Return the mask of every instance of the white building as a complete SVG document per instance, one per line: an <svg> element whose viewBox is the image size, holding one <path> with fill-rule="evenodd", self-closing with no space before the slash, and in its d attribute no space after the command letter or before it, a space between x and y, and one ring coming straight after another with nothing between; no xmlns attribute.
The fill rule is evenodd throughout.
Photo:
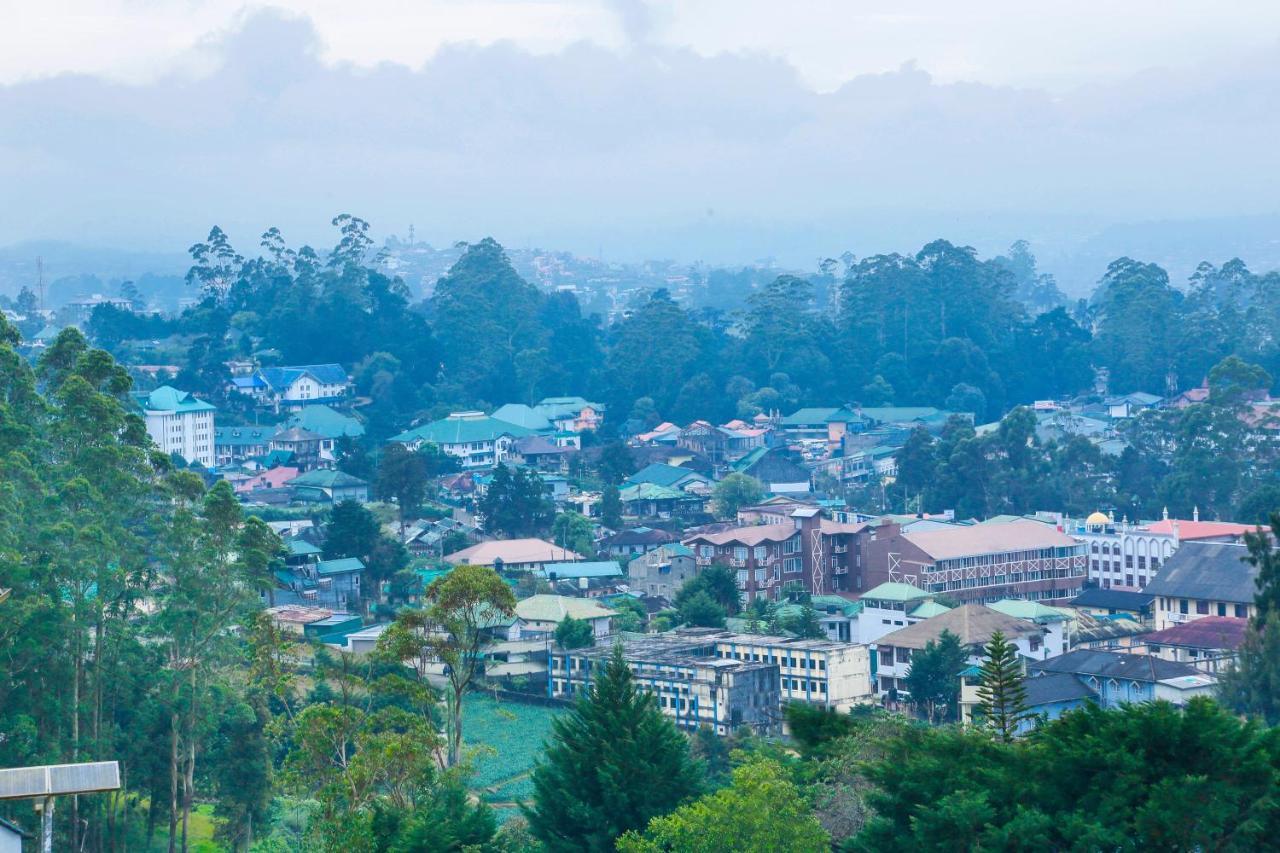
<svg viewBox="0 0 1280 853"><path fill-rule="evenodd" d="M145 420L147 431L160 450L168 454L178 453L189 463L198 463L206 467L215 466L214 441L214 421L215 407L186 392L167 386L162 386L147 394L136 394L135 400Z"/></svg>

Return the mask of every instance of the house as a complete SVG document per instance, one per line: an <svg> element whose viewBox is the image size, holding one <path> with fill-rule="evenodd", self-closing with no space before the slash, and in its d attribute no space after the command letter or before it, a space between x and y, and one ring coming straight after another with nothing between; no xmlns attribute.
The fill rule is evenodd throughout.
<svg viewBox="0 0 1280 853"><path fill-rule="evenodd" d="M317 586L317 596L320 603L357 610L360 601L361 579L366 567L358 557L336 559L320 561L314 564L313 571Z"/></svg>
<svg viewBox="0 0 1280 853"><path fill-rule="evenodd" d="M820 445L828 450L838 446L846 432L855 431L865 426L866 420L843 406L832 408L802 408L780 420L779 426L784 435L790 440Z"/></svg>
<svg viewBox="0 0 1280 853"><path fill-rule="evenodd" d="M498 408L491 415L494 419L517 425L538 434L548 434L556 431L555 425L541 412L527 405L509 403Z"/></svg>
<svg viewBox="0 0 1280 853"><path fill-rule="evenodd" d="M327 444L332 449L333 442L321 435L298 427L280 430L272 436L270 446L272 451L290 452L292 462L305 470L316 467L323 461L328 461L322 451Z"/></svg>
<svg viewBox="0 0 1280 853"><path fill-rule="evenodd" d="M695 516L703 512L707 498L703 495L694 494L677 488L648 483L636 483L624 486L619 492L619 498L623 508L624 515L634 518L657 518L666 519Z"/></svg>
<svg viewBox="0 0 1280 853"><path fill-rule="evenodd" d="M596 430L603 423L605 407L601 404L588 401L581 397L568 396L566 397L548 397L540 401L533 408L551 422L557 430L579 433Z"/></svg>
<svg viewBox="0 0 1280 853"><path fill-rule="evenodd" d="M1089 579L1104 589L1115 587L1143 589L1184 541L1208 541L1231 542L1243 540L1243 535L1255 529L1249 525L1216 521L1201 521L1196 509L1191 520L1169 518L1167 512L1160 521L1132 523L1123 520L1119 522L1101 512L1094 512L1082 521L1063 520L1063 530L1089 545Z"/></svg>
<svg viewBox="0 0 1280 853"><path fill-rule="evenodd" d="M1022 518L1006 521L954 526L904 534L899 525L891 521L875 527L861 540L862 554L856 575L866 588L887 581L904 581L936 594L945 594L965 602L991 602L1006 598L1066 601L1082 592L1087 566L1086 545L1059 531L1051 524Z"/></svg>
<svg viewBox="0 0 1280 853"><path fill-rule="evenodd" d="M682 428L670 422L662 422L652 429L634 436L635 441L644 444L662 444L677 445Z"/></svg>
<svg viewBox="0 0 1280 853"><path fill-rule="evenodd" d="M754 450L763 447L767 430L750 426L738 420L729 425L715 426L706 421L698 420L676 434L676 447L691 451L707 458L716 472L725 471L727 466Z"/></svg>
<svg viewBox="0 0 1280 853"><path fill-rule="evenodd" d="M516 454L515 443L520 439L535 434L531 429L488 416L478 411L454 412L447 417L400 433L389 439L416 451L425 444L435 444L445 453L458 459L462 469L492 468L513 458Z"/></svg>
<svg viewBox="0 0 1280 853"><path fill-rule="evenodd" d="M811 595L854 590L849 581L859 550L855 542L866 524L844 524L824 518L820 507L802 506L792 511L788 520L780 524L750 525L691 536L683 542L693 548L698 566L716 564L727 565L736 571L738 586L748 601L760 596L775 601L781 600L784 587L798 585Z"/></svg>
<svg viewBox="0 0 1280 853"><path fill-rule="evenodd" d="M515 613L516 625L508 639L528 639L553 635L558 625L568 617L589 622L592 627L595 638L600 641L611 634L611 619L616 613L591 599L549 594L538 594L517 602Z"/></svg>
<svg viewBox="0 0 1280 853"><path fill-rule="evenodd" d="M620 585L625 584L626 578L621 566L617 561L607 560L605 561L587 561L546 563L541 569L534 571L537 575L546 579L553 585L553 589L561 594L594 599L617 592Z"/></svg>
<svg viewBox="0 0 1280 853"><path fill-rule="evenodd" d="M626 478L625 485L649 484L686 491L709 493L712 479L692 469L661 463L652 463Z"/></svg>
<svg viewBox="0 0 1280 853"><path fill-rule="evenodd" d="M1069 610L1045 605L1039 602L1016 599L1004 599L987 605L991 609L1009 616L1027 621L1040 626L1044 629L1044 648L1047 655L1061 654L1069 651L1069 634L1073 619Z"/></svg>
<svg viewBox="0 0 1280 853"><path fill-rule="evenodd" d="M1126 704L1163 700L1182 706L1193 696L1212 696L1216 690L1218 679L1199 671L1187 664L1164 660L1154 656L1111 651L1075 650L1066 654L1028 663L1028 681L1055 673L1072 674L1093 691L1100 706L1108 710Z"/></svg>
<svg viewBox="0 0 1280 853"><path fill-rule="evenodd" d="M628 564L627 575L632 590L649 596L673 600L676 594L686 581L696 576L698 568L691 548L679 543L668 543L634 557Z"/></svg>
<svg viewBox="0 0 1280 853"><path fill-rule="evenodd" d="M189 464L199 464L210 469L216 465L214 419L215 407L186 392L164 385L148 393L132 395L136 405L145 421L147 432L160 450L167 454L178 454Z"/></svg>
<svg viewBox="0 0 1280 853"><path fill-rule="evenodd" d="M255 457L265 456L270 450L271 439L277 430L273 427L226 426L214 428L214 449L215 463L218 467L238 464Z"/></svg>
<svg viewBox="0 0 1280 853"><path fill-rule="evenodd" d="M349 377L338 363L261 368L254 376L261 382L261 392L256 385L236 382L246 377L233 377L232 385L243 392L241 385L250 393L276 409L298 409L311 404L341 402L347 397L350 385Z"/></svg>
<svg viewBox="0 0 1280 853"><path fill-rule="evenodd" d="M284 423L285 428L297 428L322 436L326 441L321 448L322 452L332 452L337 440L344 437L359 438L365 434L365 428L362 422L356 418L339 412L327 405L321 404L305 405L289 416Z"/></svg>
<svg viewBox="0 0 1280 853"><path fill-rule="evenodd" d="M1024 678L1025 699L1024 703L1026 711L1031 717L1023 721L1018 728L1018 733L1023 734L1046 722L1058 719L1064 713L1098 701L1098 693L1083 680L1071 673L1061 672L1047 672L1032 678Z"/></svg>
<svg viewBox="0 0 1280 853"><path fill-rule="evenodd" d="M452 565L465 564L490 566L496 570L513 572L538 570L548 563L582 560L582 555L558 545L536 538L523 538L519 539L497 540L482 542L447 555L443 559Z"/></svg>
<svg viewBox="0 0 1280 853"><path fill-rule="evenodd" d="M349 500L364 503L369 500L369 487L367 482L361 479L334 469L317 469L301 475L287 482L287 486L293 491L296 500L309 502L338 503Z"/></svg>
<svg viewBox="0 0 1280 853"><path fill-rule="evenodd" d="M233 488L236 493L246 495L261 489L283 489L287 483L299 476L301 472L297 467L285 466L279 466L248 475L234 483Z"/></svg>
<svg viewBox="0 0 1280 853"><path fill-rule="evenodd" d="M777 494L803 493L812 491L811 472L791 459L786 448L772 448L760 446L750 451L732 464L732 471L749 476L761 482L767 492Z"/></svg>
<svg viewBox="0 0 1280 853"><path fill-rule="evenodd" d="M561 445L541 435L533 435L517 439L514 444L513 459L516 463L526 465L540 472L562 474L568 471L568 460L575 452L574 448Z"/></svg>
<svg viewBox="0 0 1280 853"><path fill-rule="evenodd" d="M632 639L622 643L622 652L637 685L652 694L658 708L679 728L690 733L706 725L721 736L745 728L762 735L779 732L780 670L773 664L716 657L714 640L705 637L664 634ZM547 687L549 696L564 699L577 697L590 685L594 673L602 669L613 649L608 645L569 650L556 648L551 651Z"/></svg>
<svg viewBox="0 0 1280 853"><path fill-rule="evenodd" d="M1210 616L1229 616L1237 618L1251 618L1256 615L1255 598L1258 569L1244 560L1249 555L1246 546L1237 544L1204 542L1187 542L1171 557L1145 591L1153 596L1155 601L1155 627L1158 632L1174 625Z"/></svg>
<svg viewBox="0 0 1280 853"><path fill-rule="evenodd" d="M1036 659L1045 658L1047 651L1044 643L1045 629L1030 622L1010 616L979 604L966 604L956 608L884 635L872 644L877 660L877 694L894 701L908 693L906 679L914 653L923 649L931 642L937 642L945 630L956 635L967 653L970 665L980 665L985 656L985 647L998 630L1025 657Z"/></svg>
<svg viewBox="0 0 1280 853"><path fill-rule="evenodd" d="M848 641L866 644L873 643L886 634L944 612L949 609L935 603L930 593L911 584L900 582L884 582L862 594L857 600L861 607L850 627Z"/></svg>
<svg viewBox="0 0 1280 853"><path fill-rule="evenodd" d="M1154 619L1154 596L1146 592L1091 587L1085 589L1075 598L1070 601L1068 606L1076 610L1095 616L1110 616L1125 615L1142 624L1148 624Z"/></svg>
<svg viewBox="0 0 1280 853"><path fill-rule="evenodd" d="M601 550L613 557L632 557L657 549L663 545L677 541L678 536L665 530L641 526L620 531L604 538L600 543Z"/></svg>
<svg viewBox="0 0 1280 853"><path fill-rule="evenodd" d="M1110 397L1104 401L1109 417L1116 419L1125 419L1133 417L1142 411L1156 408L1163 403L1163 397L1145 392L1134 392L1125 395Z"/></svg>
<svg viewBox="0 0 1280 853"><path fill-rule="evenodd" d="M1215 673L1223 670L1236 659L1239 648L1244 642L1249 620L1227 616L1206 616L1199 619L1178 624L1143 636L1139 647L1149 654L1162 659L1190 664L1201 671Z"/></svg>

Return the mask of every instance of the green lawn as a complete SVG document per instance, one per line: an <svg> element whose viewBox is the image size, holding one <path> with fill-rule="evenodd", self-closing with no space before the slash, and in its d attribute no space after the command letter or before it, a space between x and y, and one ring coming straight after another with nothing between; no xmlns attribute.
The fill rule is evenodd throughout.
<svg viewBox="0 0 1280 853"><path fill-rule="evenodd" d="M490 694L469 694L464 701L463 731L465 748L473 771L469 786L479 796L488 802L507 803L523 800L531 795L532 789L528 774L537 759L542 755L544 742L551 732L551 722L561 711L557 709L511 701L495 700Z"/></svg>

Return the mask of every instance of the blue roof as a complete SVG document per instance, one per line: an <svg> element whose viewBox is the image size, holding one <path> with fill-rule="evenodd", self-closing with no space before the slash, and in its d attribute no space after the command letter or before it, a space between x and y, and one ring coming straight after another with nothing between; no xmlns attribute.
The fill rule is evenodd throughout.
<svg viewBox="0 0 1280 853"><path fill-rule="evenodd" d="M654 462L627 478L627 483L635 485L645 483L670 487L684 480L691 478L706 481L706 477L691 469Z"/></svg>
<svg viewBox="0 0 1280 853"><path fill-rule="evenodd" d="M275 390L282 390L288 388L304 375L311 375L318 383L333 385L345 385L348 381L346 372L338 363L275 367L260 368L259 374L264 381Z"/></svg>
<svg viewBox="0 0 1280 853"><path fill-rule="evenodd" d="M493 412L492 418L539 432L551 431L554 427L544 414L525 404L513 404L509 403L502 406Z"/></svg>
<svg viewBox="0 0 1280 853"><path fill-rule="evenodd" d="M537 573L544 577L549 577L552 573L558 578L595 578L621 576L623 573L619 562L611 561L590 561L546 563Z"/></svg>
<svg viewBox="0 0 1280 853"><path fill-rule="evenodd" d="M214 406L197 398L190 393L165 385L157 388L149 393L136 394L135 399L140 407L149 411L166 411L186 413L205 412L216 411Z"/></svg>
<svg viewBox="0 0 1280 853"><path fill-rule="evenodd" d="M250 389L263 388L267 387L266 382L259 376L255 374L251 376L236 376L231 378L231 384L238 389Z"/></svg>
<svg viewBox="0 0 1280 853"><path fill-rule="evenodd" d="M262 428L254 427L226 426L220 427L214 426L214 443L218 446L252 446L269 444L272 436L275 432L275 427Z"/></svg>
<svg viewBox="0 0 1280 853"><path fill-rule="evenodd" d="M366 568L360 558L352 557L317 562L315 566L316 573L321 576L361 572Z"/></svg>
<svg viewBox="0 0 1280 853"><path fill-rule="evenodd" d="M303 429L331 439L347 436L356 437L364 435L366 429L361 422L354 417L341 413L326 405L317 404L305 406L286 421L287 426Z"/></svg>
<svg viewBox="0 0 1280 853"><path fill-rule="evenodd" d="M493 441L504 435L520 438L532 435L534 431L519 425L477 413L456 413L446 418L422 425L392 436L390 440L402 443L420 441L432 443L440 446Z"/></svg>

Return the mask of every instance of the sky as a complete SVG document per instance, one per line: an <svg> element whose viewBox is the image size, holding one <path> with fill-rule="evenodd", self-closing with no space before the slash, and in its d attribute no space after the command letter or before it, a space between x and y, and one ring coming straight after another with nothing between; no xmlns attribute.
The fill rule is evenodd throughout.
<svg viewBox="0 0 1280 853"><path fill-rule="evenodd" d="M492 235L510 245L561 248L619 259L661 257L734 263L766 258L807 265L819 256L910 249L940 235L990 251L1023 236L1050 253L1144 223L1263 221L1280 214L1280 3L1161 2L823 2L584 0L284 0L267 8L226 0L44 0L10 5L0 36L0 245L44 239L152 250L189 245L218 223L243 245L274 224L294 241L327 242L331 216L345 211L367 218L380 236L407 230L438 244Z"/></svg>

